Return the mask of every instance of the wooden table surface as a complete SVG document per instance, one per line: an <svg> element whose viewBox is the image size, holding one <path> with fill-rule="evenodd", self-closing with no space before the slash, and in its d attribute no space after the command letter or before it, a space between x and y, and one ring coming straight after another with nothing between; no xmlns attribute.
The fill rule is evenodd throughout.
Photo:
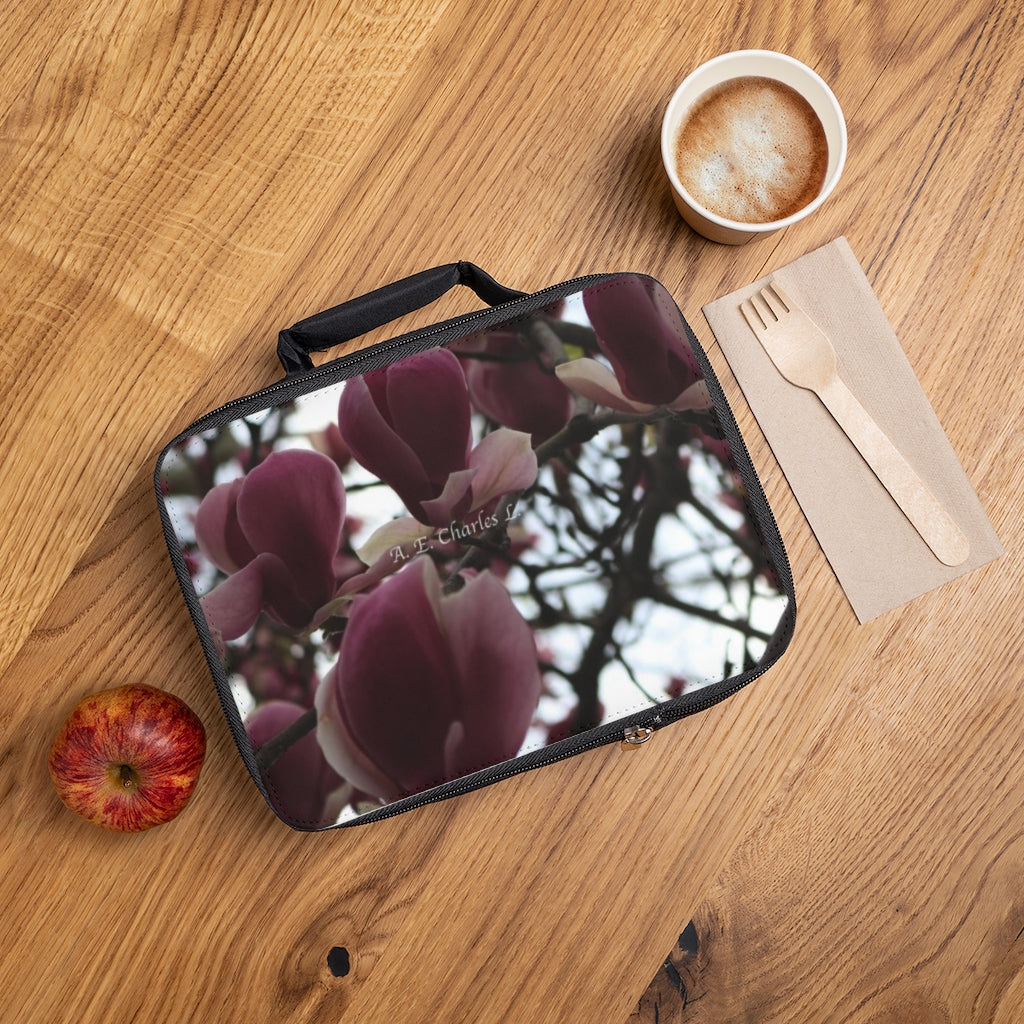
<svg viewBox="0 0 1024 1024"><path fill-rule="evenodd" d="M5 1022L674 1022L1009 1023L1024 1021L1024 628L1021 615L1024 349L1024 4L1019 0L788 0L764 5L735 0L590 0L265 3L236 0L7 0L0 23L0 381L0 567L1 1019ZM506 284L529 291L589 271L643 270L668 286L719 370L790 550L798 593L798 633L782 662L758 683L710 711L672 726L634 755L612 745L488 789L362 828L294 834L265 807L235 751L165 552L150 479L161 446L200 413L276 379L276 331L306 315L421 268L471 259ZM847 236L1008 552L1002 558L870 623L859 626L701 315L702 305L841 235ZM674 86L702 59L745 46L784 50L828 79L848 116L849 158L839 189L818 214L786 231L737 249L702 241L677 218L659 165L659 120ZM196 797L177 821L136 837L109 833L77 819L58 802L45 769L48 744L69 708L86 692L140 679L181 694L205 721L210 748ZM418 325L469 308L464 292L413 318ZM349 972L332 972L328 952L347 950Z"/></svg>

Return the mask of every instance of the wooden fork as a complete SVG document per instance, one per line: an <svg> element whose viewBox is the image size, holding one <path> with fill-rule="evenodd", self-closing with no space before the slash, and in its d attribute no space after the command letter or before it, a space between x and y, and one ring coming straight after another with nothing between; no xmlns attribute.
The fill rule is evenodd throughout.
<svg viewBox="0 0 1024 1024"><path fill-rule="evenodd" d="M887 436L867 412L838 375L835 351L828 337L778 284L773 281L741 305L741 311L758 340L782 376L794 385L815 393L937 558L949 567L962 564L968 556L970 548L968 539Z"/></svg>

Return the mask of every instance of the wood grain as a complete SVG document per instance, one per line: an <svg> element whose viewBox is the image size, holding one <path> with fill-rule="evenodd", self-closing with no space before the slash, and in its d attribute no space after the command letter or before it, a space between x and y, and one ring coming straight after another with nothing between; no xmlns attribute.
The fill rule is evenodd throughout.
<svg viewBox="0 0 1024 1024"><path fill-rule="evenodd" d="M1024 854L1017 812L1024 789L1014 706L1024 673L1024 648L1013 580L1020 515L1004 506L1004 482L1021 468L1010 425L982 402L974 416L955 400L956 389L942 389L942 379L971 377L978 390L1013 408L1022 398L1018 374L997 380L992 351L1012 349L1016 318L979 310L969 297L981 274L995 293L993 309L1021 310L1024 292L1019 276L988 275L987 267L1020 264L1022 211L1009 209L1022 154L1020 5L1000 5L991 9L959 12L943 26L920 16L900 43L907 57L872 84L881 101L867 126L878 141L883 124L911 141L918 155L905 180L885 179L903 213L894 232L865 265L887 311L954 441L1010 552L1010 565L980 575L1003 576L1007 590L975 580L970 593L988 609L984 627L927 599L894 615L874 657L846 679L849 695L821 725L818 742L790 764L789 775L766 805L761 825L744 840L645 992L630 1020L667 1022L728 1021L1015 1021L1021 1019L1024 914L1018 894ZM970 247L947 243L914 264L903 255L915 236L938 231L971 239ZM940 70L949 106L936 108L935 85ZM951 635L969 646L954 652ZM950 214L941 218L942 194Z"/></svg>
<svg viewBox="0 0 1024 1024"><path fill-rule="evenodd" d="M308 2L288 5L191 0L26 1L0 18L0 329L0 504L0 792L5 819L1 880L0 1019L37 1024L59 1021L575 1021L1016 1022L1024 996L1020 742L1024 641L1018 604L1022 578L1019 324L1024 307L1021 0L926 4L794 0L774 5L681 2ZM799 590L798 636L768 677L711 712L677 724L632 756L612 747L378 824L321 835L290 833L264 806L235 753L166 558L149 482L160 446L201 412L276 379L275 333L301 317L412 271L462 258L525 290L593 270L645 270L669 286L720 372L787 542ZM1006 547L1005 558L866 626L858 626L701 318L702 304L842 234L850 240ZM661 175L656 137L662 109L677 82L700 60L745 45L784 49L827 77L847 113L851 154L839 190L813 219L737 250L701 241L678 220ZM139 837L108 835L67 814L46 779L45 751L64 714L84 692L139 677L180 693L204 719L211 744L196 798L177 822ZM456 294L410 320L423 324L469 306ZM346 949L349 972L332 974L328 953Z"/></svg>

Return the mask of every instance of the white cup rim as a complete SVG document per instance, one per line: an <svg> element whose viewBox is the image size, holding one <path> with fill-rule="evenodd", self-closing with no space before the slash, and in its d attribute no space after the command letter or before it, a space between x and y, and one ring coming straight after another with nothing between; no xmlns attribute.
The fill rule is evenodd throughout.
<svg viewBox="0 0 1024 1024"><path fill-rule="evenodd" d="M847 149L847 134L844 115L833 91L820 75L805 64L787 54L765 49L747 49L727 52L705 61L688 74L674 91L668 103L662 122L661 143L663 164L673 188L706 220L730 232L755 234L767 234L788 226L808 216L819 208L835 189L844 168ZM694 80L723 64L742 62L753 58L768 60L787 65L797 70L816 86L838 125L838 145L834 151L830 141L829 169L822 189L812 201L791 215L769 222L744 222L726 218L705 207L684 188L675 169L675 144L681 118L676 118L677 108ZM817 106L803 91L798 89L814 107L819 119L823 120ZM752 72L739 72L733 77L741 77ZM767 71L763 77L773 77Z"/></svg>

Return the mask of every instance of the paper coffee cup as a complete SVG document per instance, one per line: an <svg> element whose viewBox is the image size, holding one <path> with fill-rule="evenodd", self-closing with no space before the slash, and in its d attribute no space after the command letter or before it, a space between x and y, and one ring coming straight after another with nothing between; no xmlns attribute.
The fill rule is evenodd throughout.
<svg viewBox="0 0 1024 1024"><path fill-rule="evenodd" d="M847 137L845 121L836 97L820 76L807 66L787 55L765 50L742 50L721 55L706 62L691 73L675 91L666 109L662 124L661 142L663 163L670 182L674 201L681 215L692 228L707 239L727 244L740 244L793 224L817 210L831 194L839 180L846 159ZM684 187L678 171L677 155L681 128L697 102L724 83L741 78L762 78L774 80L792 88L809 103L823 130L828 149L823 182L813 198L794 212L771 220L751 220L733 219L704 205Z"/></svg>

